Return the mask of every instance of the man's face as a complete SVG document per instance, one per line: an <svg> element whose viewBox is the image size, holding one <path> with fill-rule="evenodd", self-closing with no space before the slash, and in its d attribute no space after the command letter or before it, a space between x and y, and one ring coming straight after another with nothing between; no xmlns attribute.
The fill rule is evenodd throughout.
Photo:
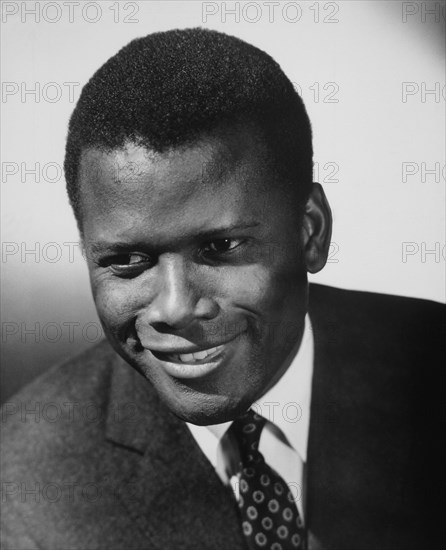
<svg viewBox="0 0 446 550"><path fill-rule="evenodd" d="M247 130L236 133L204 138L192 145L160 154L132 144L108 153L93 149L84 152L81 164L81 185L84 241L95 303L105 330L115 349L151 382L172 411L181 418L199 424L211 424L230 420L245 410L271 387L287 367L290 355L299 343L306 311L307 290L306 275L300 242L300 224L293 199L269 169L263 149Z"/></svg>

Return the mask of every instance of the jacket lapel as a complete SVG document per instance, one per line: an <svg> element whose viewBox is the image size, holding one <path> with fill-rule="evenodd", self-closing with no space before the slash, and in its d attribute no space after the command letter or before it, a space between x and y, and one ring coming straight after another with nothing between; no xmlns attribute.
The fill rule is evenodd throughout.
<svg viewBox="0 0 446 550"><path fill-rule="evenodd" d="M337 425L339 381L335 379L339 371L335 362L339 360L337 349L336 321L330 309L321 311L314 295L314 287L310 286L310 314L314 336L314 361L309 436L307 457L307 492L306 515L310 550L330 548L333 535L340 528L332 524L335 518L339 516L337 496L340 490L339 475L333 457L337 453L341 443Z"/></svg>
<svg viewBox="0 0 446 550"><path fill-rule="evenodd" d="M376 319L369 318L355 298L348 298L345 292L318 285L310 285L310 315L314 332L314 363L309 441L308 445L307 522L315 549L343 548L347 549L376 548L377 534L381 534L382 547L392 548L394 544L388 544L382 530L388 521L384 504L390 500L387 491L394 492L393 485L399 473L388 468L386 450L391 448L385 434L398 433L398 428L392 424L397 416L391 413L392 401L386 398L383 393L387 385L380 380L390 375L388 387L394 387L391 379L393 370L386 365L388 358L380 341L372 340L371 334L376 333ZM389 410L383 408L390 401Z"/></svg>
<svg viewBox="0 0 446 550"><path fill-rule="evenodd" d="M244 540L239 525L235 500L230 489L224 486L216 474L212 466L197 445L185 423L173 415L159 399L151 384L118 357L113 370L106 424L106 437L114 449L114 473L118 498L142 534L151 544L151 548L175 548L188 549L205 548L211 550L244 549Z"/></svg>

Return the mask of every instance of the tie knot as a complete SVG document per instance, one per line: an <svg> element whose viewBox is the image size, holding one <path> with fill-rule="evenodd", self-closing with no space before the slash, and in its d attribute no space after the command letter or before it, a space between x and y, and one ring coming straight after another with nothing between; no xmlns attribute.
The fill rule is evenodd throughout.
<svg viewBox="0 0 446 550"><path fill-rule="evenodd" d="M232 425L231 429L237 440L242 457L245 458L257 452L260 438L262 430L266 422L264 418L256 413L251 409L235 420Z"/></svg>

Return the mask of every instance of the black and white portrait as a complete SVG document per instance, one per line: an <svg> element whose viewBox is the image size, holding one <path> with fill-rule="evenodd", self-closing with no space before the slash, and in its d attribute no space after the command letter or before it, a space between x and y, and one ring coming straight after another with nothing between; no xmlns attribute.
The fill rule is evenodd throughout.
<svg viewBox="0 0 446 550"><path fill-rule="evenodd" d="M2 205L1 548L7 550L412 550L440 548L444 510L445 204L445 1L361 1L81 1L2 1Z"/></svg>

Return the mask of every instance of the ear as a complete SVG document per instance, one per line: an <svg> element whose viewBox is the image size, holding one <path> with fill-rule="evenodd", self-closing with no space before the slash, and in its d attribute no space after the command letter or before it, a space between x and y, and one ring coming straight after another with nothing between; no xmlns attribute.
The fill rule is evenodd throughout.
<svg viewBox="0 0 446 550"><path fill-rule="evenodd" d="M325 266L327 259L329 250L332 228L332 219L331 210L322 187L320 184L315 182L313 186L306 204L301 227L301 241L303 254L303 258L307 271L311 273L317 273Z"/></svg>

